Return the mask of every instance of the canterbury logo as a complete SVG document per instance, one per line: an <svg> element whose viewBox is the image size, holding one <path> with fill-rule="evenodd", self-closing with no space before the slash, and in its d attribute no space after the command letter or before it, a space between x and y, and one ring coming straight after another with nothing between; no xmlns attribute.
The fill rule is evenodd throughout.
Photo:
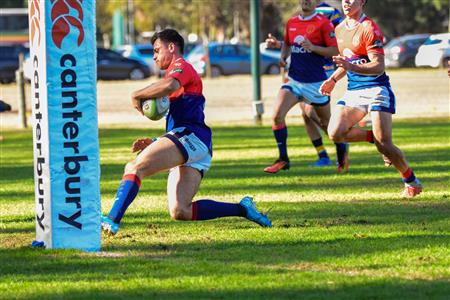
<svg viewBox="0 0 450 300"><path fill-rule="evenodd" d="M37 39L37 44L39 47L40 43L41 36L40 23L40 0L33 0L30 2L29 9L29 20L30 24L31 40L31 44L34 45L35 37L36 35Z"/></svg>
<svg viewBox="0 0 450 300"><path fill-rule="evenodd" d="M67 35L71 32L71 28L74 27L78 30L79 33L77 41L78 46L80 46L84 38L84 30L82 25L83 17L83 12L81 4L83 0L51 0L52 5L51 14L51 20L53 25L51 33L54 44L59 48L61 48L62 42ZM78 11L78 17L75 17L70 14L71 9Z"/></svg>

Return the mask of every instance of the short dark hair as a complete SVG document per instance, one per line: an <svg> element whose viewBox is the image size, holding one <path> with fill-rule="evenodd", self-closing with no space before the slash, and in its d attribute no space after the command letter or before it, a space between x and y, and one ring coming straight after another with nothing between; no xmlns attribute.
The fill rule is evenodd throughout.
<svg viewBox="0 0 450 300"><path fill-rule="evenodd" d="M181 54L183 54L184 50L184 40L183 38L176 30L172 29L164 29L164 30L154 33L154 34L151 39L151 44L153 45L157 39L159 39L163 42L166 43L173 43L178 46Z"/></svg>

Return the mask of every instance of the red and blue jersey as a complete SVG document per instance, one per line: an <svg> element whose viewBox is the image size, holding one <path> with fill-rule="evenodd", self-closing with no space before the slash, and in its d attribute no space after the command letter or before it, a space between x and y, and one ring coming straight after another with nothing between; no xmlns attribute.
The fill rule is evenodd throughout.
<svg viewBox="0 0 450 300"><path fill-rule="evenodd" d="M323 68L325 61L325 57L307 50L303 48L300 44L306 39L310 40L312 44L324 47L337 46L333 25L326 17L316 12L312 15L305 18L298 16L291 18L287 23L285 32L284 41L291 49L291 64L289 70L288 76L299 82L305 83L318 82L328 79Z"/></svg>
<svg viewBox="0 0 450 300"><path fill-rule="evenodd" d="M368 55L371 53L380 54L384 55L383 44L383 36L377 25L369 18L367 16L363 15L355 26L351 28L347 25L345 21L340 24L336 27L336 33L339 51L342 56L345 56L346 60L353 64L364 64L370 62ZM348 90L355 90L378 86L390 86L389 79L385 72L379 75L365 75L347 71L348 83Z"/></svg>
<svg viewBox="0 0 450 300"><path fill-rule="evenodd" d="M205 105L205 99L202 93L202 83L201 79L193 67L182 58L179 58L169 66L166 72L165 78L171 77L176 79L180 83L181 87L176 91L169 95L170 103L170 108L166 120L166 133L175 128L184 127L193 133L212 151L211 130L205 123L204 109Z"/></svg>

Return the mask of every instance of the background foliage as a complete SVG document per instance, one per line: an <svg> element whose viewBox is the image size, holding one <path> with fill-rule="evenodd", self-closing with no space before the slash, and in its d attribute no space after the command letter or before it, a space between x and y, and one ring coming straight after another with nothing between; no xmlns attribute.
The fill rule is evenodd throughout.
<svg viewBox="0 0 450 300"><path fill-rule="evenodd" d="M152 31L167 27L173 27L186 34L193 32L201 36L207 35L211 40L229 39L236 35L235 28L238 19L239 37L245 41L249 39L249 0L134 0L136 34L147 31ZM367 14L377 22L386 36L393 37L409 33L430 33L447 32L449 27L449 0L370 0L365 9ZM297 13L298 7L298 0L261 0L261 38L266 36L270 32L281 38L284 25L288 18ZM112 25L112 14L116 9L120 9L126 14L128 0L97 0L97 22L99 37L105 34L111 35ZM13 7L26 7L27 0L1 0L0 8ZM329 3L340 9L340 0L328 0Z"/></svg>

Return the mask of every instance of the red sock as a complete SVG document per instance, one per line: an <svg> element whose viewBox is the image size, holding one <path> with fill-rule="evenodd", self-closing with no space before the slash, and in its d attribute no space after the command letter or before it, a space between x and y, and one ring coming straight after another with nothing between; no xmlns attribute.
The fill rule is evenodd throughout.
<svg viewBox="0 0 450 300"><path fill-rule="evenodd" d="M416 179L415 175L411 168L408 168L406 171L401 174L403 182L409 183L415 181Z"/></svg>
<svg viewBox="0 0 450 300"><path fill-rule="evenodd" d="M366 134L366 141L370 143L374 143L374 137L373 132L372 130L368 130Z"/></svg>

